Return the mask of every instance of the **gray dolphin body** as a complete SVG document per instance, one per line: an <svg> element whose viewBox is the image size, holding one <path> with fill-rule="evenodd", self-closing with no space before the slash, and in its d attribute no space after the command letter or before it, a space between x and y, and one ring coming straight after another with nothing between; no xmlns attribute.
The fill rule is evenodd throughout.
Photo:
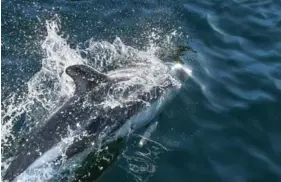
<svg viewBox="0 0 281 182"><path fill-rule="evenodd" d="M47 119L45 123L38 131L27 138L23 142L15 158L10 165L3 176L3 180L13 181L19 175L31 166L41 155L45 153L61 142L61 139L67 137L69 129L76 131L86 131L89 137L82 138L82 140L75 142L67 149L66 154L68 158L82 152L85 148L89 147L90 143L95 140L97 135L110 125L110 130L109 135L120 133L120 128L129 120L136 117L146 107L146 102L153 103L163 96L163 90L169 89L172 85L169 85L164 88L158 87L154 87L149 90L138 95L138 99L124 103L121 105L113 108L107 107L100 107L99 104L103 102L110 90L112 85L118 82L128 79L126 76L122 77L111 77L84 65L74 65L66 68L66 73L74 80L76 87L74 95L66 102L52 115Z"/></svg>

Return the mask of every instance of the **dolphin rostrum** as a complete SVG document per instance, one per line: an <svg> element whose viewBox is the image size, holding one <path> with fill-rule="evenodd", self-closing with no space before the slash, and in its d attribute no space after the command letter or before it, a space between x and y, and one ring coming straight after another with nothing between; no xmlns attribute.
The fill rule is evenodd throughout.
<svg viewBox="0 0 281 182"><path fill-rule="evenodd" d="M126 75L120 76L113 76L109 74L104 74L86 65L73 65L66 68L66 72L74 81L76 89L74 95L67 101L55 112L51 115L37 131L23 139L19 150L3 176L3 180L13 181L22 173L30 167L35 165L36 161L46 153L57 146L63 138L67 137L69 130L86 132L88 135L79 140L75 141L67 148L65 153L68 159L82 152L91 145L91 143L97 139L99 133L109 128L108 136L118 138L123 137L128 134L128 131L137 129L141 127L155 116L159 110L161 103L160 101L166 93L171 93L174 88L173 84L169 84L164 86L155 86L144 92L138 92L138 88L132 88L138 96L132 100L129 99L115 107L101 107L102 103L106 102L107 95L110 93L115 83L125 81L130 79ZM128 97L129 93L124 92L122 97ZM146 107L148 102L151 107ZM117 146L113 142L114 148ZM189 74L183 73L187 76Z"/></svg>

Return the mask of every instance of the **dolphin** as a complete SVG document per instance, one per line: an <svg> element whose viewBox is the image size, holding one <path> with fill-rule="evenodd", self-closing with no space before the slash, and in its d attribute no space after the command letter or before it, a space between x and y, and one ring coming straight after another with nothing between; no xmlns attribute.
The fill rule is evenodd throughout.
<svg viewBox="0 0 281 182"><path fill-rule="evenodd" d="M159 113L160 109L167 101L163 102L163 98L168 97L173 98L167 95L174 95L180 89L172 84L168 84L164 86L155 86L144 92L140 92L134 100L129 100L115 107L101 107L100 105L106 101L105 99L114 84L131 79L126 74L121 76L106 74L100 72L91 67L84 65L73 65L66 68L65 72L72 78L75 84L75 91L74 95L49 117L39 129L23 139L15 158L11 163L3 176L3 180L13 181L22 173L36 163L44 154L58 146L62 139L68 136L69 130L74 131L86 132L88 135L77 141L74 141L72 145L67 148L66 153L68 159L82 152L86 149L90 147L91 143L96 140L99 134L109 127L108 138L112 141L125 137L130 132L138 129L144 126ZM187 78L190 73L178 67L171 67L171 74L177 78L183 80ZM124 97L129 97L127 92ZM131 88L136 91L139 88ZM100 175L94 175L95 179ZM113 142L114 149L116 144ZM147 104L149 102L149 108Z"/></svg>

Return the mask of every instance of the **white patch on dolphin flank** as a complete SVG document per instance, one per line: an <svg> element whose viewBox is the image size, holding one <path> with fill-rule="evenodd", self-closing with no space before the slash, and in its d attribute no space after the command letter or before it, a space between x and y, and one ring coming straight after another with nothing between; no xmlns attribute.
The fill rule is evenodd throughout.
<svg viewBox="0 0 281 182"><path fill-rule="evenodd" d="M174 87L166 90L165 94L161 96L158 100L153 103L146 109L134 116L129 120L126 122L122 128L120 128L116 134L116 137L124 136L147 125L161 110L167 103L173 99L178 92L180 88L178 85ZM171 72L175 74L176 74L177 71L182 71L189 76L191 76L192 71L186 67L177 64L171 68Z"/></svg>

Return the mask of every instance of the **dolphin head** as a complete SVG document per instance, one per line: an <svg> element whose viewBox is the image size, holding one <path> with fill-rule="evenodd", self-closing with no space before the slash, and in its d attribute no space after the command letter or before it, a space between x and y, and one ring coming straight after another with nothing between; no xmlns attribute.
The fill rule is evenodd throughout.
<svg viewBox="0 0 281 182"><path fill-rule="evenodd" d="M170 74L176 79L182 83L188 79L192 74L192 70L187 67L184 65L180 63L176 63L176 64L171 65L170 70Z"/></svg>

